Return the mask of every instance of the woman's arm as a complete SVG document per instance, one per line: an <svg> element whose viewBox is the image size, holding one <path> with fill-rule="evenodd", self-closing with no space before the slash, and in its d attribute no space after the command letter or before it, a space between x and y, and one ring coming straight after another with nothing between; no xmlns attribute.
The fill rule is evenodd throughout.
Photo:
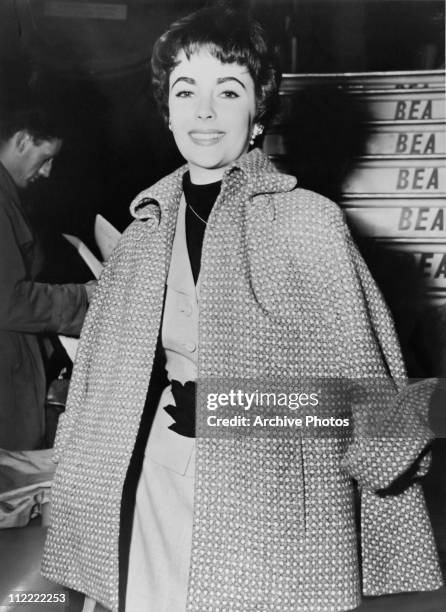
<svg viewBox="0 0 446 612"><path fill-rule="evenodd" d="M437 382L432 379L410 385L405 374L402 355L391 316L382 296L348 231L345 226L345 238L352 271L360 291L356 304L348 306L359 310L364 325L369 326L369 333L374 337L381 356L383 374L372 380L366 377L360 380L353 393L354 439L344 458L344 465L360 484L376 489L386 489L400 476L408 472L413 464L420 458L433 436L428 424L429 404ZM424 458L416 472L416 476L425 471L427 462ZM363 351L370 344L364 341Z"/></svg>

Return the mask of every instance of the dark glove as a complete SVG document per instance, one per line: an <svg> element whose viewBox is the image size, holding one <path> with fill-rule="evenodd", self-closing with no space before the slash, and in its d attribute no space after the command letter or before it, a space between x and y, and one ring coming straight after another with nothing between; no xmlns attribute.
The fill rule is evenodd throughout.
<svg viewBox="0 0 446 612"><path fill-rule="evenodd" d="M169 405L163 408L175 421L168 429L186 437L195 438L195 410L196 384L192 381L187 381L184 385L176 380L171 380L171 386L172 392L176 405Z"/></svg>

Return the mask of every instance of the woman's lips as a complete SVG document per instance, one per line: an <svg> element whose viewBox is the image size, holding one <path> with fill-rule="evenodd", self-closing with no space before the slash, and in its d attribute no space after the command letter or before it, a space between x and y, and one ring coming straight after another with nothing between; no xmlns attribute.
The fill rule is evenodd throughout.
<svg viewBox="0 0 446 612"><path fill-rule="evenodd" d="M219 142L224 136L224 132L214 131L190 131L189 135L192 141L196 144L203 146L210 146L215 144Z"/></svg>

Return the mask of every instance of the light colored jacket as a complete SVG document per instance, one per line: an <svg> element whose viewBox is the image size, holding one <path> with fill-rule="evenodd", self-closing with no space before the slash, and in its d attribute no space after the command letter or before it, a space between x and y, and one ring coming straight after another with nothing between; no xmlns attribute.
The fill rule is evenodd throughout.
<svg viewBox="0 0 446 612"><path fill-rule="evenodd" d="M265 385L274 378L296 383L304 377L390 379L399 391L382 436L370 436L367 427L378 406L370 400L353 407L355 433L353 442L325 438L232 436L225 439L197 438L194 524L187 610L205 612L242 612L257 611L308 612L348 610L358 604L361 592L351 475L358 480L362 489L362 589L365 595L437 588L442 584L435 549L420 485L415 483L398 494L381 497L374 491L387 487L415 461L431 437L422 420L429 393L405 388L405 372L392 322L377 288L351 240L341 210L326 198L298 188L293 177L278 173L260 150L254 150L233 164L224 174L221 193L210 215L204 239L200 277L199 380L253 380ZM146 396L162 311L165 285L185 167L180 169L139 195L130 207L137 220L128 227L102 276L87 317L70 390L68 408L55 444L59 464L54 481L52 519L42 567L45 577L88 594L116 612L118 604L118 543L122 489ZM395 424L410 428L411 436L394 435ZM198 419L205 409L199 402Z"/></svg>

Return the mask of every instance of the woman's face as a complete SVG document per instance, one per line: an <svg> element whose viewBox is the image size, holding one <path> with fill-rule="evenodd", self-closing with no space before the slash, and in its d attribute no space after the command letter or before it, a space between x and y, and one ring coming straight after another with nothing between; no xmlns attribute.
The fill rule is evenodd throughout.
<svg viewBox="0 0 446 612"><path fill-rule="evenodd" d="M202 49L188 59L182 50L178 57L179 62L170 75L169 84L169 124L180 152L188 163L192 182L198 184L210 183L221 179L225 169L248 149L256 108L255 89L253 80L246 67L235 63L224 64L210 54L206 49Z"/></svg>

